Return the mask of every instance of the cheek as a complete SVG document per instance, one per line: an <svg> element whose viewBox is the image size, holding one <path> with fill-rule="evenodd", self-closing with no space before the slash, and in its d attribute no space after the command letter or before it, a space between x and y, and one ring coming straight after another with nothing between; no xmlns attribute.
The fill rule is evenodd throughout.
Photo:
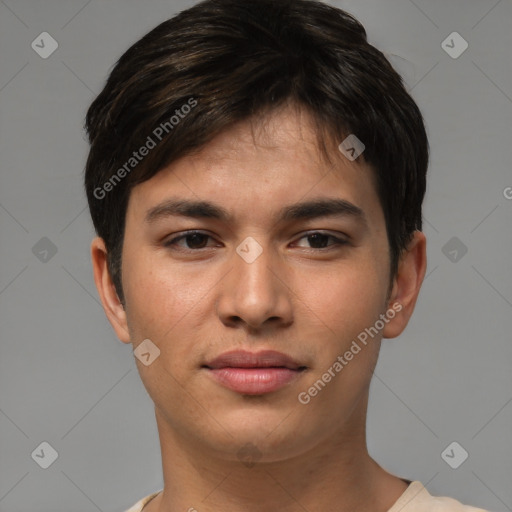
<svg viewBox="0 0 512 512"><path fill-rule="evenodd" d="M126 312L132 341L136 344L147 338L154 342L161 351L161 363L176 376L184 376L185 369L192 367L209 343L205 336L205 327L207 322L211 321L214 309L212 298L219 277L218 272L208 272L198 266L185 267L176 264L172 265L165 253L155 254L140 252L135 256L129 253L127 245L125 281Z"/></svg>
<svg viewBox="0 0 512 512"><path fill-rule="evenodd" d="M187 280L183 273L172 268L164 259L149 254L145 254L143 250L136 253L130 250L130 246L127 244L123 261L123 284L126 300L126 310L133 332L140 336L146 337L157 340L163 338L168 331L174 327L199 300L200 291Z"/></svg>
<svg viewBox="0 0 512 512"><path fill-rule="evenodd" d="M162 260L158 262L156 257L145 258L141 255L137 259L128 257L127 264L125 296L126 300L126 311L131 338L135 348L143 339L149 339L161 350L158 358L147 367L136 360L140 376L146 389L158 405L182 402L183 388L187 386L187 380L199 356L197 352L199 346L198 339L200 331L196 330L197 317L201 312L201 308L204 303L206 290L200 285L201 279L192 280L183 273L172 268Z"/></svg>
<svg viewBox="0 0 512 512"><path fill-rule="evenodd" d="M295 284L296 292L309 316L317 319L325 329L336 335L342 335L344 340L351 336L355 336L366 327L373 324L383 308L387 286L386 276L382 275L382 269L374 263L367 262L362 258L355 263L353 261L330 267L324 271L304 272L295 277Z"/></svg>

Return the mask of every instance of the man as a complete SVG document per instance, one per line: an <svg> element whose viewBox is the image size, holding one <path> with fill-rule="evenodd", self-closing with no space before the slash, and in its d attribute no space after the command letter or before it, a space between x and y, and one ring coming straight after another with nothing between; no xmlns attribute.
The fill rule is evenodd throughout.
<svg viewBox="0 0 512 512"><path fill-rule="evenodd" d="M98 236L92 243L93 274L107 316L121 342L132 344L143 384L154 402L162 454L164 489L137 502L130 512L219 511L427 511L478 511L449 498L432 498L420 482L403 479L386 471L367 454L365 431L369 387L382 339L396 337L404 330L413 311L426 269L426 239L420 228L429 147L421 113L384 55L367 42L364 28L348 13L311 0L207 0L156 27L123 55L88 111L86 125L91 145L85 179L91 214Z"/></svg>

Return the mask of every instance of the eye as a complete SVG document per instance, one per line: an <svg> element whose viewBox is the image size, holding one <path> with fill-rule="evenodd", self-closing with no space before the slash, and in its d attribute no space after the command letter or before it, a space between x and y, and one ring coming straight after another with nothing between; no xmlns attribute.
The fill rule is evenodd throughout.
<svg viewBox="0 0 512 512"><path fill-rule="evenodd" d="M307 239L308 243L313 244L311 248L316 249L325 249L334 246L338 246L345 245L348 243L347 241L326 233L318 232L309 232L298 240ZM328 239L333 239L335 243L328 245L327 244Z"/></svg>
<svg viewBox="0 0 512 512"><path fill-rule="evenodd" d="M208 248L207 243L209 239L214 239L209 235L200 231L189 231L169 240L163 244L164 246L174 249L188 251L192 252ZM330 234L317 231L308 233L300 238L299 240L307 239L310 246L309 248L318 250L327 249L334 246L338 246L347 245L347 241ZM332 239L334 243L328 244L328 239ZM186 245L185 247L179 243L183 241Z"/></svg>
<svg viewBox="0 0 512 512"><path fill-rule="evenodd" d="M172 239L164 243L164 245L171 248L178 247L182 249L191 251L205 248L205 243L208 238L212 238L211 236L205 233L198 231L190 231ZM177 243L184 240L189 247L184 247Z"/></svg>

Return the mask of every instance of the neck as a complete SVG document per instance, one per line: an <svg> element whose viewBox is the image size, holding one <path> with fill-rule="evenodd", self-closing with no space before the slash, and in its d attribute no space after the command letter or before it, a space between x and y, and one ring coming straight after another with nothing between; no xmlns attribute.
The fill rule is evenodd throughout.
<svg viewBox="0 0 512 512"><path fill-rule="evenodd" d="M297 454L285 460L271 462L243 463L239 460L228 460L198 444L179 437L160 413L155 409L161 445L164 481L164 490L144 508L144 512L173 512L177 511L204 512L262 512L270 510L280 510L288 512L302 512L312 510L347 512L355 510L373 512L387 512L408 486L403 480L386 472L367 453L364 424L367 416L364 403L358 420L363 422L363 428L351 429L352 434L344 430L315 445L312 449Z"/></svg>

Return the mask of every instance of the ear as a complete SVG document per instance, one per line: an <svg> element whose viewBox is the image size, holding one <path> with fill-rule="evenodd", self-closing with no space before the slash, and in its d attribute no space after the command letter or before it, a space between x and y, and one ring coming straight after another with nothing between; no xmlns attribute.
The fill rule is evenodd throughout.
<svg viewBox="0 0 512 512"><path fill-rule="evenodd" d="M123 306L118 296L109 272L107 261L107 251L103 238L97 237L92 241L91 248L91 256L95 283L106 315L116 334L123 343L131 343L126 318L126 314Z"/></svg>
<svg viewBox="0 0 512 512"><path fill-rule="evenodd" d="M393 285L388 304L388 310L393 309L396 313L385 326L383 332L383 338L393 338L399 336L406 327L413 312L420 289L425 275L426 267L426 238L423 232L419 231L415 231L412 239L403 253L400 259L397 274L394 279Z"/></svg>

